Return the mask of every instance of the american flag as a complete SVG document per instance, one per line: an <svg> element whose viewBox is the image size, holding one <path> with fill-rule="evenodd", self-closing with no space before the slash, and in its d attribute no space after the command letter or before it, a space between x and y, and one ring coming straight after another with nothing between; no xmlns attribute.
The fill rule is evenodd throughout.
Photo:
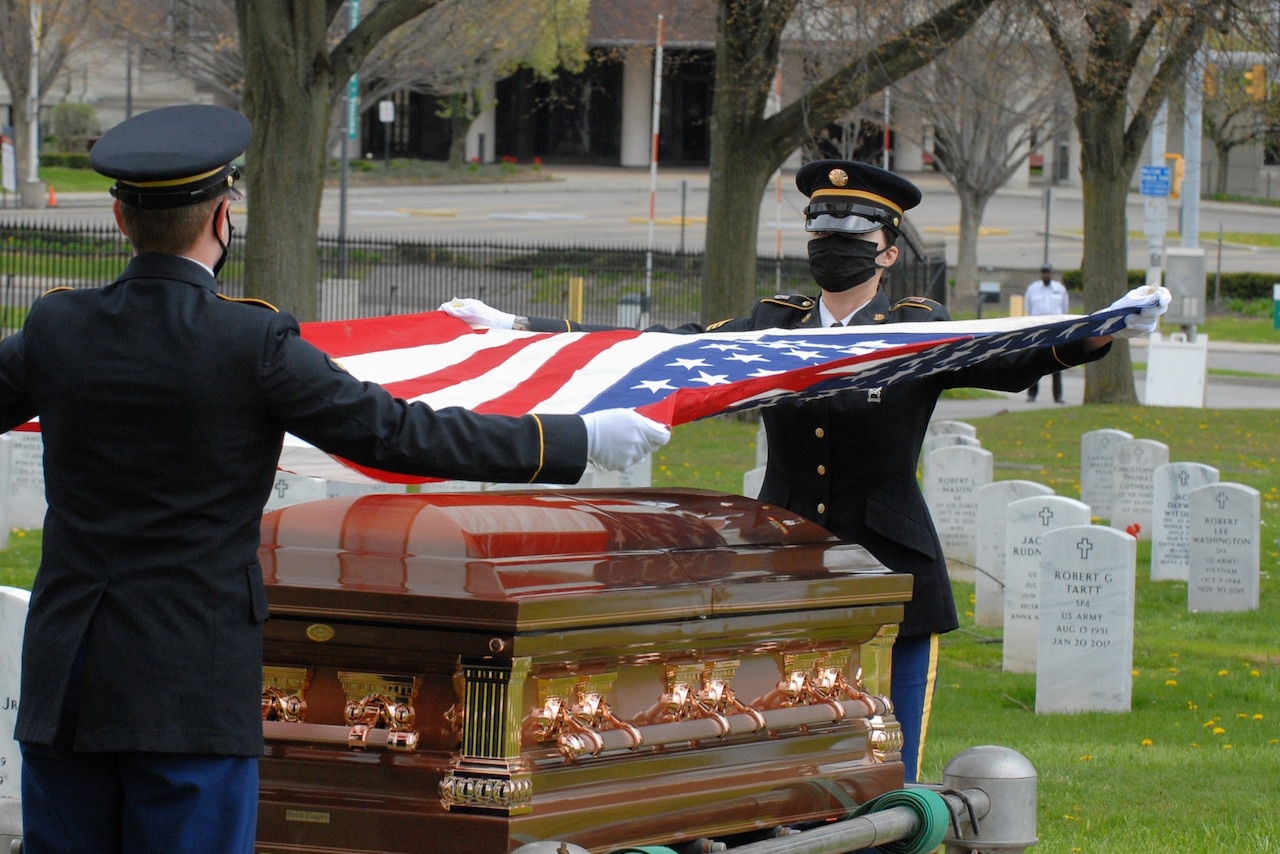
<svg viewBox="0 0 1280 854"><path fill-rule="evenodd" d="M575 333L537 333L487 329L477 330L441 312L302 324L302 335L360 379L378 383L397 396L436 407L461 406L480 412L516 415L527 413L585 413L613 407L632 408L661 423L673 426L717 414L767 407L785 398L804 399L851 389L873 388L967 366L996 355L1066 343L1123 329L1125 316L1146 307L1137 305L1080 316L1001 318L987 320L683 335L629 330ZM337 480L366 480L365 475L289 435L279 467L286 471ZM400 475L386 478L405 483Z"/></svg>

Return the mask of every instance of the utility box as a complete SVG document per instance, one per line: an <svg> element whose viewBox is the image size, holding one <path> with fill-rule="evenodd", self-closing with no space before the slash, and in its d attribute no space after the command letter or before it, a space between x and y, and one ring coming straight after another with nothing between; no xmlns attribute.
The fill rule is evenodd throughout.
<svg viewBox="0 0 1280 854"><path fill-rule="evenodd" d="M1205 316L1206 288L1206 264L1204 250L1200 248L1173 247L1165 250L1165 268L1164 283L1171 293L1171 302L1161 323L1176 326L1194 326L1203 324Z"/></svg>
<svg viewBox="0 0 1280 854"><path fill-rule="evenodd" d="M1001 298L1001 283L997 281L981 281L978 286L980 301L983 303L999 303Z"/></svg>

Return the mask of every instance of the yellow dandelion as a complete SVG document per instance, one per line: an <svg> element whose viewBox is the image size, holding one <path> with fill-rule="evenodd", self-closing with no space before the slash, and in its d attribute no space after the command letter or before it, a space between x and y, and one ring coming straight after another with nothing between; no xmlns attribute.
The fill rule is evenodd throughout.
<svg viewBox="0 0 1280 854"><path fill-rule="evenodd" d="M1237 713L1237 717L1240 719L1246 719L1248 718L1248 714L1246 713Z"/></svg>
<svg viewBox="0 0 1280 854"><path fill-rule="evenodd" d="M1198 710L1198 704L1193 701L1187 701L1185 706L1191 711Z"/></svg>
<svg viewBox="0 0 1280 854"><path fill-rule="evenodd" d="M1227 743L1223 745L1223 749L1227 750L1231 750L1233 749L1233 745L1229 743Z"/></svg>
<svg viewBox="0 0 1280 854"><path fill-rule="evenodd" d="M1169 672L1176 675L1179 672L1177 668L1172 667L1168 669L1168 673Z"/></svg>
<svg viewBox="0 0 1280 854"><path fill-rule="evenodd" d="M1225 734L1225 729L1221 727L1215 727L1211 732L1215 735L1220 735Z"/></svg>
<svg viewBox="0 0 1280 854"><path fill-rule="evenodd" d="M1136 677L1140 676L1141 672L1139 669L1136 668L1131 671L1132 675L1132 676Z"/></svg>
<svg viewBox="0 0 1280 854"><path fill-rule="evenodd" d="M1178 685L1177 680L1171 679L1167 679L1164 684L1168 687L1172 687Z"/></svg>
<svg viewBox="0 0 1280 854"><path fill-rule="evenodd" d="M1145 738L1140 742L1142 746L1147 747L1152 746L1154 743L1152 739L1148 738Z"/></svg>
<svg viewBox="0 0 1280 854"><path fill-rule="evenodd" d="M1218 671L1217 675L1221 677L1224 677L1229 675L1229 671L1227 670L1222 670Z"/></svg>
<svg viewBox="0 0 1280 854"><path fill-rule="evenodd" d="M1263 720L1264 718L1263 714L1259 713L1256 713L1252 716L1252 720L1259 721Z"/></svg>
<svg viewBox="0 0 1280 854"><path fill-rule="evenodd" d="M1069 814L1065 814L1064 816L1064 820L1071 821L1075 821L1076 819L1077 818L1073 815Z"/></svg>
<svg viewBox="0 0 1280 854"><path fill-rule="evenodd" d="M1255 678L1257 678L1261 675L1259 670L1254 669L1250 671L1250 675Z"/></svg>
<svg viewBox="0 0 1280 854"><path fill-rule="evenodd" d="M1091 761L1093 757L1089 754L1085 754L1080 757L1080 761Z"/></svg>

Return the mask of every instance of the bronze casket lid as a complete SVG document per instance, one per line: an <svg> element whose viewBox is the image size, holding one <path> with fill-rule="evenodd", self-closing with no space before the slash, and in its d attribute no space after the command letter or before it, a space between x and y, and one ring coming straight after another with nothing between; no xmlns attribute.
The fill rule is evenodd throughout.
<svg viewBox="0 0 1280 854"><path fill-rule="evenodd" d="M891 573L860 546L840 543L822 528L789 511L745 497L692 489L629 489L400 494L378 494L308 502L264 514L260 554L272 615L353 619L505 633L698 619L714 616L900 602L910 597L910 576Z"/></svg>

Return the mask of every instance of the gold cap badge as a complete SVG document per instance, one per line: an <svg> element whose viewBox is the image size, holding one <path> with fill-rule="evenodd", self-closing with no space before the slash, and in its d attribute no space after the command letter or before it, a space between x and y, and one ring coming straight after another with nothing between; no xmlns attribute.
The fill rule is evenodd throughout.
<svg viewBox="0 0 1280 854"><path fill-rule="evenodd" d="M835 168L828 173L828 179L834 187L844 187L848 184L849 176L843 169Z"/></svg>

